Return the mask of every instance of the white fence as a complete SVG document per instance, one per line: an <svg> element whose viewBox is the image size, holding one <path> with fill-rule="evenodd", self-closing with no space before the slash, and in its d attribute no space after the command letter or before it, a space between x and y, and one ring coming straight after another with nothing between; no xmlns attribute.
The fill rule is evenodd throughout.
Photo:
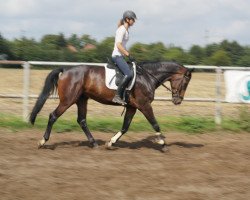
<svg viewBox="0 0 250 200"><path fill-rule="evenodd" d="M0 64L6 64L11 65L9 64L21 65L23 68L23 95L17 95L13 94L7 95L0 94L0 98L22 98L23 100L23 120L27 122L27 117L29 114L29 99L32 98L37 98L37 95L31 95L29 94L30 82L30 70L33 64L34 65L57 66L66 66L89 65L102 66L106 63L90 63L68 62L56 62L34 61L0 61ZM226 101L222 100L221 91L222 84L221 82L223 70L250 70L250 67L231 67L209 66L202 66L186 65L184 66L188 68L201 69L206 69L215 70L216 74L216 98L185 98L185 101L211 102L215 102L215 120L216 124L221 124L221 103ZM155 100L159 101L163 101L170 100L170 98L159 97L155 97Z"/></svg>

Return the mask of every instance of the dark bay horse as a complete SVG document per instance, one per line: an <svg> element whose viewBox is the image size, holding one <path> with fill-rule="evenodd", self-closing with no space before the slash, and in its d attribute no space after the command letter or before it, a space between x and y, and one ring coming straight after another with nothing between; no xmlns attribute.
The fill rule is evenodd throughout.
<svg viewBox="0 0 250 200"><path fill-rule="evenodd" d="M88 128L86 120L87 106L88 99L90 98L101 103L111 105L118 105L112 102L112 100L115 94L115 90L108 89L105 84L105 68L101 66L80 65L82 66L70 67L71 68L64 67L53 69L47 77L42 91L33 109L29 120L33 125L37 116L49 96L57 89L60 101L58 106L49 116L48 124L42 140L39 141L38 146L40 149L49 139L52 127L54 123L68 108L74 104L76 104L78 109L78 116L77 121L86 135L92 147L97 147L98 145ZM179 64L172 62L155 62L153 63L143 63L137 66L138 71L134 87L132 89L129 95L129 100L127 105L123 123L121 130L111 138L107 145L108 148L112 148L112 146L122 135L126 133L135 114L137 109L141 111L156 132L155 141L162 146L163 151L167 149L165 141L158 124L155 118L151 104L154 99L155 90L161 85L165 86L163 82L170 81L171 89L167 88L172 92L172 102L176 105L180 104L184 97L185 92L191 78L192 71Z"/></svg>

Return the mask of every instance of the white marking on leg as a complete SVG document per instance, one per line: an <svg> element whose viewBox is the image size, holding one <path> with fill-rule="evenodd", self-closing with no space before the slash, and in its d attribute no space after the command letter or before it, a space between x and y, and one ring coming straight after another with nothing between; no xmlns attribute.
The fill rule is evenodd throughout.
<svg viewBox="0 0 250 200"><path fill-rule="evenodd" d="M160 132L156 132L155 135L158 136L162 135L162 133Z"/></svg>
<svg viewBox="0 0 250 200"><path fill-rule="evenodd" d="M44 145L46 142L47 141L43 138L42 140L39 140L38 145L39 147L44 146Z"/></svg>
<svg viewBox="0 0 250 200"><path fill-rule="evenodd" d="M156 132L155 135L157 136L156 140L156 144L157 143L161 145L164 145L165 143L164 139L162 139L162 133L160 132Z"/></svg>
<svg viewBox="0 0 250 200"><path fill-rule="evenodd" d="M157 141L156 142L161 145L164 145L165 143L166 142L162 139L157 139Z"/></svg>
<svg viewBox="0 0 250 200"><path fill-rule="evenodd" d="M119 131L118 133L111 138L110 142L112 143L116 143L116 142L122 135L123 134Z"/></svg>
<svg viewBox="0 0 250 200"><path fill-rule="evenodd" d="M112 142L111 141L107 143L108 148L109 147L112 147Z"/></svg>

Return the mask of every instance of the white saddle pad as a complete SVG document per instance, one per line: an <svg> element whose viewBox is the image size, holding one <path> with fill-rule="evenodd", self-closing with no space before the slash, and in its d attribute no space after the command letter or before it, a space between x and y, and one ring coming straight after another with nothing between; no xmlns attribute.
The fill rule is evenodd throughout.
<svg viewBox="0 0 250 200"><path fill-rule="evenodd" d="M116 79L116 74L115 69L113 69L107 68L107 63L105 66L105 83L108 88L113 90L117 90L117 87L115 83ZM136 76L136 66L134 62L133 65L134 76L132 80L126 89L127 90L131 90L133 87L135 82Z"/></svg>

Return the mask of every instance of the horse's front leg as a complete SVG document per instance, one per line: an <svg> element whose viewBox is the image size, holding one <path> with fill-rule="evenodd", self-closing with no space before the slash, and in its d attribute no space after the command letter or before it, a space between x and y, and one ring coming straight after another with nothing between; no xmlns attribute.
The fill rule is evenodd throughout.
<svg viewBox="0 0 250 200"><path fill-rule="evenodd" d="M139 109L144 115L148 121L149 121L153 128L156 132L156 136L154 140L154 141L162 146L162 151L164 152L168 151L167 144L166 146L165 138L161 132L160 127L158 124L156 119L155 118L152 107L150 104L147 104L145 105L141 108Z"/></svg>
<svg viewBox="0 0 250 200"><path fill-rule="evenodd" d="M108 149L112 149L113 144L115 144L121 137L121 136L127 132L133 118L135 114L137 109L133 107L128 106L126 109L126 112L124 118L123 125L121 131L120 131L114 135L106 145Z"/></svg>

